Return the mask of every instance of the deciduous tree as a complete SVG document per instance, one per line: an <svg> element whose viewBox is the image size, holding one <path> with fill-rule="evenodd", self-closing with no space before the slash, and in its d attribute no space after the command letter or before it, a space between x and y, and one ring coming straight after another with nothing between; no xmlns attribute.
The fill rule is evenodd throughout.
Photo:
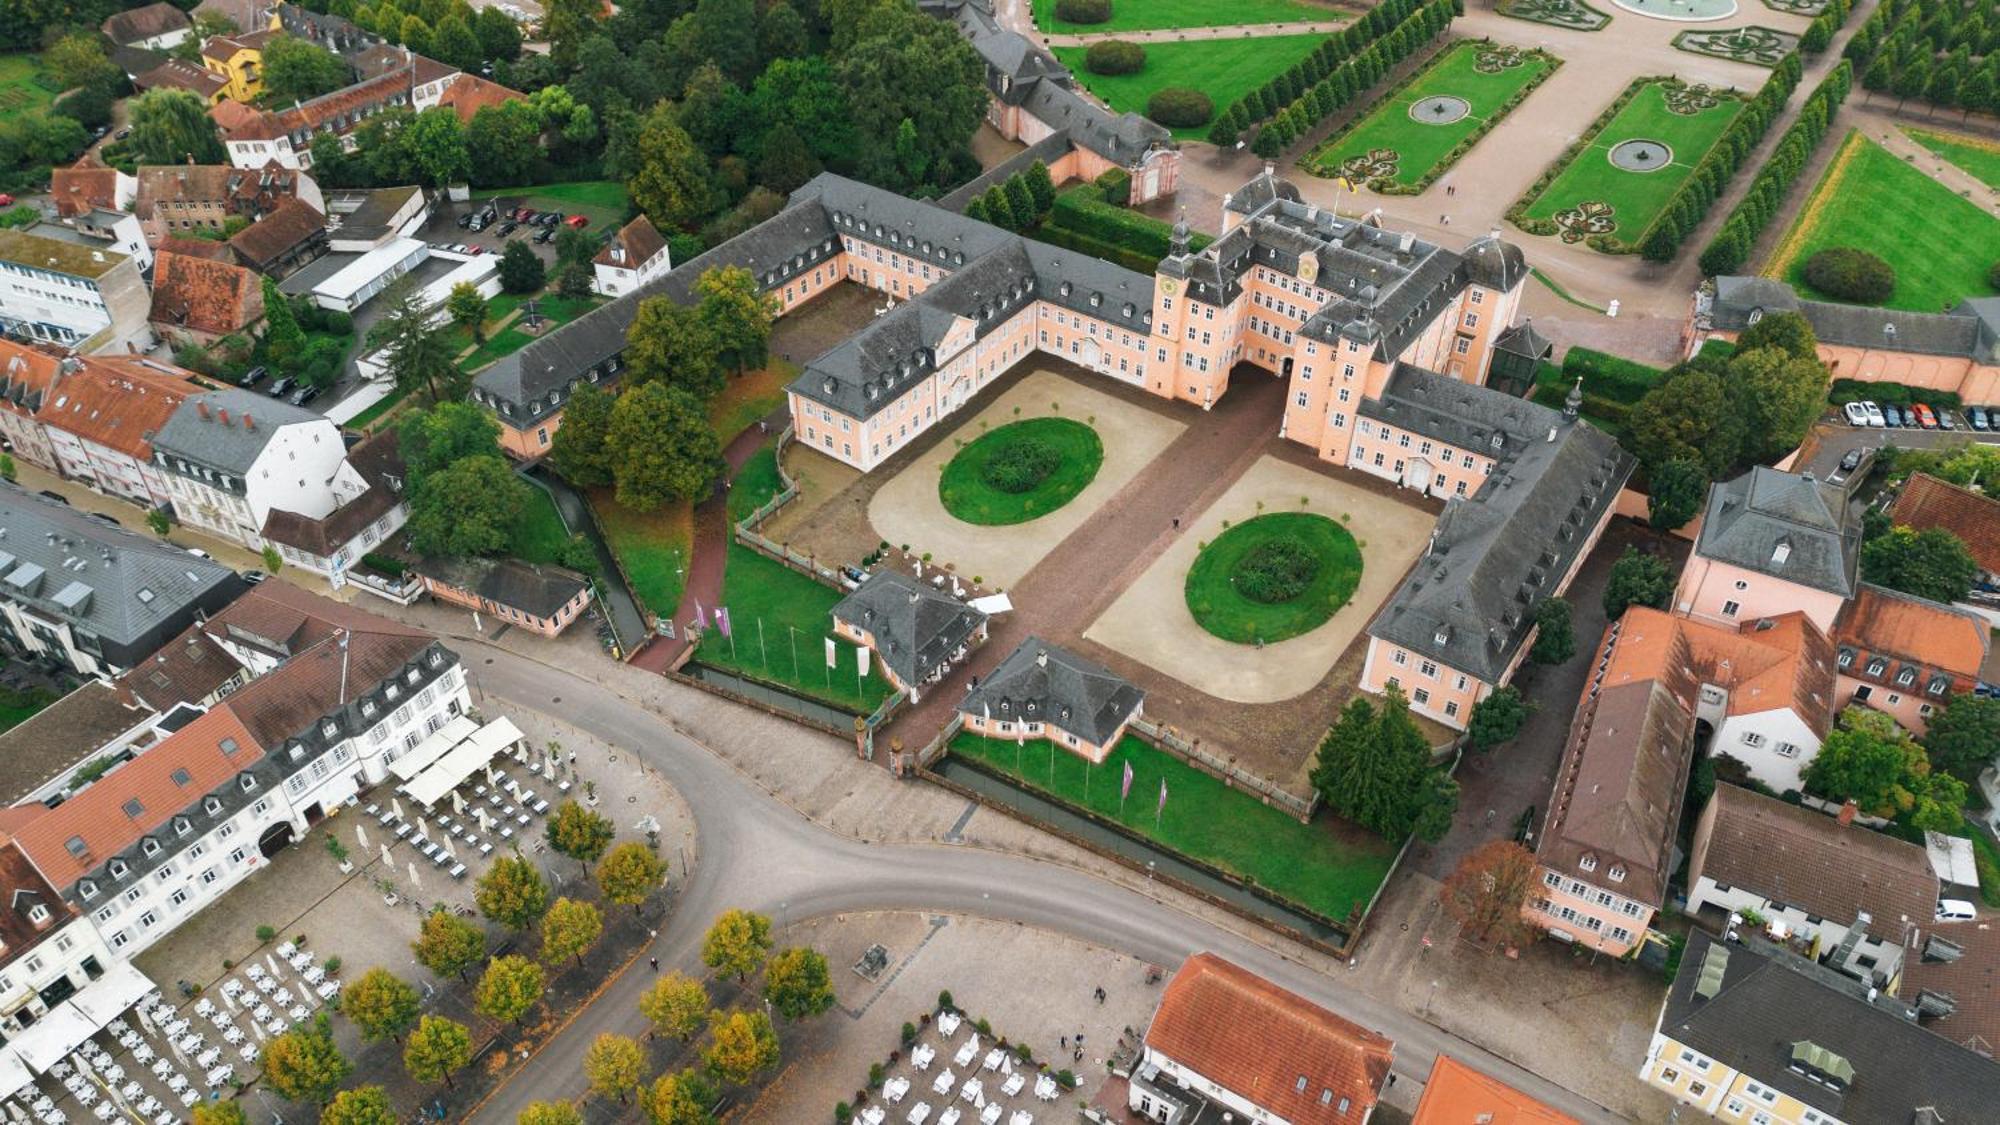
<svg viewBox="0 0 2000 1125"><path fill-rule="evenodd" d="M542 916L548 906L548 888L541 874L532 861L518 854L501 855L475 885L475 902L484 916L512 929L525 929Z"/></svg>
<svg viewBox="0 0 2000 1125"><path fill-rule="evenodd" d="M443 402L429 408L406 415L398 426L398 447L410 479L418 481L461 461L477 456L498 454L499 427L488 413L470 402Z"/></svg>
<svg viewBox="0 0 2000 1125"><path fill-rule="evenodd" d="M1445 880L1440 897L1444 909L1476 942L1503 947L1518 947L1532 940L1538 931L1524 916L1522 910L1538 883L1534 854L1512 840L1494 840L1469 853Z"/></svg>
<svg viewBox="0 0 2000 1125"><path fill-rule="evenodd" d="M678 498L699 499L709 494L720 472L720 444L699 401L681 389L657 382L630 388L621 395L611 412L605 445L612 464L618 502L641 513Z"/></svg>
<svg viewBox="0 0 2000 1125"><path fill-rule="evenodd" d="M1564 599L1552 596L1536 607L1536 638L1528 656L1537 664L1556 665L1566 662L1574 656L1577 646L1569 603Z"/></svg>
<svg viewBox="0 0 2000 1125"><path fill-rule="evenodd" d="M1737 352L1729 362L1729 384L1749 423L1746 456L1761 460L1775 458L1796 449L1825 406L1829 376L1826 368L1815 355L1801 357L1780 346Z"/></svg>
<svg viewBox="0 0 2000 1125"><path fill-rule="evenodd" d="M647 1060L645 1052L637 1042L629 1037L604 1032L598 1036L587 1049L583 1064L584 1072L592 1091L603 1097L614 1097L621 1104L626 1103L631 1093L642 1086Z"/></svg>
<svg viewBox="0 0 2000 1125"><path fill-rule="evenodd" d="M1723 374L1693 366L1672 372L1646 392L1630 413L1627 432L1635 453L1648 468L1677 459L1693 460L1703 465L1713 480L1734 468L1745 442L1747 422L1736 408Z"/></svg>
<svg viewBox="0 0 2000 1125"><path fill-rule="evenodd" d="M479 9L474 21L473 28L482 52L487 59L498 61L511 61L520 54L522 40L520 29L514 20L498 8L489 7Z"/></svg>
<svg viewBox="0 0 2000 1125"><path fill-rule="evenodd" d="M741 982L762 968L772 946L769 917L739 909L730 909L718 916L705 936L702 949L702 961L719 974L731 975Z"/></svg>
<svg viewBox="0 0 2000 1125"><path fill-rule="evenodd" d="M319 1125L398 1125L399 1119L384 1089L378 1085L369 1085L339 1092L323 1109L319 1118Z"/></svg>
<svg viewBox="0 0 2000 1125"><path fill-rule="evenodd" d="M542 966L519 955L505 955L492 960L475 988L474 997L475 1006L483 1014L497 1021L518 1023L539 1003L545 987Z"/></svg>
<svg viewBox="0 0 2000 1125"><path fill-rule="evenodd" d="M283 370L290 370L299 358L306 345L306 338L294 315L288 299L279 289L275 281L266 275L261 281L265 313L264 349L269 362Z"/></svg>
<svg viewBox="0 0 2000 1125"><path fill-rule="evenodd" d="M266 104L278 107L290 107L293 103L312 99L342 88L351 82L352 74L347 64L330 51L308 40L282 34L271 39L262 48L262 97Z"/></svg>
<svg viewBox="0 0 2000 1125"><path fill-rule="evenodd" d="M696 288L700 296L699 312L713 344L740 374L747 368L761 365L766 361L776 304L763 293L748 270L738 265L708 269L697 279Z"/></svg>
<svg viewBox="0 0 2000 1125"><path fill-rule="evenodd" d="M593 384L580 382L565 408L562 421L551 440L549 460L566 480L579 487L596 487L610 484L613 480L613 465L606 446L606 437L615 400L609 392Z"/></svg>
<svg viewBox="0 0 2000 1125"><path fill-rule="evenodd" d="M563 800L548 820L545 832L549 844L558 852L576 860L586 868L604 855L615 835L615 828L608 818L585 807L572 798ZM566 414L565 429L569 425Z"/></svg>
<svg viewBox="0 0 2000 1125"><path fill-rule="evenodd" d="M503 290L511 294L527 294L541 289L545 282L545 268L540 258L524 240L516 240L508 243L500 258L498 269Z"/></svg>
<svg viewBox="0 0 2000 1125"><path fill-rule="evenodd" d="M460 282L453 286L445 302L447 313L454 323L467 330L476 343L484 343L483 325L488 313L488 300L476 285L470 282Z"/></svg>
<svg viewBox="0 0 2000 1125"><path fill-rule="evenodd" d="M570 1103L554 1101L531 1102L517 1117L517 1125L584 1125L584 1119L580 1111ZM496 9L483 9L482 13L492 11Z"/></svg>
<svg viewBox="0 0 2000 1125"><path fill-rule="evenodd" d="M1864 813L1898 819L1917 828L1948 832L1962 830L1966 788L1956 777L1934 769L1923 748L1910 740L1888 715L1860 707L1848 707L1840 715L1836 726L1802 776L1807 791L1835 800L1853 800Z"/></svg>
<svg viewBox="0 0 2000 1125"><path fill-rule="evenodd" d="M198 1102L191 1114L193 1125L247 1125L247 1119L240 1103L234 1100Z"/></svg>
<svg viewBox="0 0 2000 1125"><path fill-rule="evenodd" d="M709 1009L709 997L703 984L698 980L677 972L670 972L661 976L640 998L639 1005L641 1012L653 1026L653 1033L685 1042L692 1039L705 1025Z"/></svg>
<svg viewBox="0 0 2000 1125"><path fill-rule="evenodd" d="M632 906L636 911L652 893L660 888L667 875L666 866L651 848L640 842L628 842L612 849L598 865L596 877L600 888L611 903Z"/></svg>
<svg viewBox="0 0 2000 1125"><path fill-rule="evenodd" d="M465 128L464 139L472 182L484 186L490 186L518 182L533 174L544 164L540 142L543 123L535 108L526 101L510 100L500 104L481 107Z"/></svg>
<svg viewBox="0 0 2000 1125"><path fill-rule="evenodd" d="M835 999L826 957L810 947L793 947L779 951L771 958L766 972L765 997L776 1011L788 1019L797 1020L820 1014L832 1007Z"/></svg>
<svg viewBox="0 0 2000 1125"><path fill-rule="evenodd" d="M423 477L411 487L407 531L416 550L428 556L475 556L500 554L510 548L532 490L497 453L469 457Z"/></svg>
<svg viewBox="0 0 2000 1125"><path fill-rule="evenodd" d="M343 987L340 993L340 1009L360 1030L365 1040L390 1038L400 1042L403 1035L417 1021L420 1006L417 994L411 986L384 968L377 965Z"/></svg>
<svg viewBox="0 0 2000 1125"><path fill-rule="evenodd" d="M542 920L542 959L552 965L571 957L581 966L581 956L600 939L603 929L603 918L597 907L586 902L565 897L554 900Z"/></svg>
<svg viewBox="0 0 2000 1125"><path fill-rule="evenodd" d="M779 1046L776 1034L768 1016L760 1011L735 1010L712 1014L709 1023L709 1041L703 1052L703 1060L711 1072L730 1084L745 1085L776 1066L779 1060Z"/></svg>
<svg viewBox="0 0 2000 1125"><path fill-rule="evenodd" d="M1663 531L1674 531L1684 526L1700 512L1705 501L1711 480L1707 467L1699 460L1690 458L1674 458L1648 468L1648 520L1653 528Z"/></svg>
<svg viewBox="0 0 2000 1125"><path fill-rule="evenodd" d="M352 1065L334 1045L328 1016L322 1011L311 1024L298 1025L266 1042L260 1060L264 1079L273 1090L289 1100L309 1102L324 1106L352 1070Z"/></svg>
<svg viewBox="0 0 2000 1125"><path fill-rule="evenodd" d="M1535 707L1510 683L1499 688L1473 705L1467 725L1468 738L1476 749L1486 749L1513 740Z"/></svg>
<svg viewBox="0 0 2000 1125"><path fill-rule="evenodd" d="M1618 620L1629 606L1640 605L1655 609L1664 609L1675 585L1675 574L1663 559L1629 545L1610 570L1603 599L1603 608L1609 620Z"/></svg>
<svg viewBox="0 0 2000 1125"><path fill-rule="evenodd" d="M724 350L710 322L697 307L682 305L664 295L641 300L627 335L625 382L628 388L658 382L683 390L704 404L725 385L720 353Z"/></svg>
<svg viewBox="0 0 2000 1125"><path fill-rule="evenodd" d="M649 112L639 125L634 153L636 166L628 185L632 199L662 230L691 229L715 208L715 190L706 158L680 123L673 106L663 103Z"/></svg>
<svg viewBox="0 0 2000 1125"><path fill-rule="evenodd" d="M711 1111L716 1099L716 1091L705 1075L691 1067L674 1073L661 1075L646 1092L643 1106L650 1125L712 1125L715 1120Z"/></svg>
<svg viewBox="0 0 2000 1125"><path fill-rule="evenodd" d="M1862 545L1861 570L1865 580L1944 604L1964 600L1978 576L1978 566L1962 539L1940 527L1919 531L1906 527L1895 527Z"/></svg>
<svg viewBox="0 0 2000 1125"><path fill-rule="evenodd" d="M129 103L130 135L124 143L127 152L140 164L226 164L227 155L218 137L215 122L208 116L204 102L192 92L173 88L156 88L143 93Z"/></svg>
<svg viewBox="0 0 2000 1125"><path fill-rule="evenodd" d="M464 129L454 108L436 105L413 116L397 134L399 146L407 152L410 163L426 183L440 189L468 179L472 165Z"/></svg>
<svg viewBox="0 0 2000 1125"><path fill-rule="evenodd" d="M472 1043L469 1031L464 1025L444 1017L425 1015L411 1035L404 1051L404 1064L410 1076L420 1082L443 1082L448 1089L452 1087L451 1075L468 1064L472 1056Z"/></svg>
<svg viewBox="0 0 2000 1125"><path fill-rule="evenodd" d="M1932 766L1970 784L1976 781L1980 772L2000 755L2000 698L1967 694L1955 695L1943 708L1931 716L1927 731L1921 740Z"/></svg>
<svg viewBox="0 0 2000 1125"><path fill-rule="evenodd" d="M425 916L418 939L411 947L418 962L441 976L456 976L463 980L467 971L480 963L486 956L485 936L476 924L441 909Z"/></svg>

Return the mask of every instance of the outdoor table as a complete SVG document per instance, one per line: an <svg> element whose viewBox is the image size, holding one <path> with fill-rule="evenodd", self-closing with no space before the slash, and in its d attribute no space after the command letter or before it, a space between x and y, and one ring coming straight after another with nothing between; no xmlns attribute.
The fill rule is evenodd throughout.
<svg viewBox="0 0 2000 1125"><path fill-rule="evenodd" d="M563 780L557 784L558 791L565 794L569 792L571 788L571 783L567 780Z"/></svg>
<svg viewBox="0 0 2000 1125"><path fill-rule="evenodd" d="M956 1012L943 1012L936 1021L940 1034L947 1040L954 1036L963 1021Z"/></svg>
<svg viewBox="0 0 2000 1125"><path fill-rule="evenodd" d="M960 1094L961 1099L969 1103L978 1104L984 1096L983 1082L976 1078L968 1078L961 1089Z"/></svg>
<svg viewBox="0 0 2000 1125"><path fill-rule="evenodd" d="M98 1120L107 1121L117 1112L114 1106L109 1102L97 1102L93 1108L93 1114Z"/></svg>
<svg viewBox="0 0 2000 1125"><path fill-rule="evenodd" d="M1025 1110L1016 1110L1009 1119L1009 1125L1033 1125L1034 1119L1032 1114Z"/></svg>
<svg viewBox="0 0 2000 1125"><path fill-rule="evenodd" d="M948 1094L956 1083L956 1077L950 1069L946 1069L937 1075L932 1084L933 1093L943 1095Z"/></svg>
<svg viewBox="0 0 2000 1125"><path fill-rule="evenodd" d="M127 1082L120 1093L127 1101L136 1101L145 1095L144 1087L136 1081Z"/></svg>
<svg viewBox="0 0 2000 1125"><path fill-rule="evenodd" d="M288 961L292 958L299 952L296 946L291 941L286 941L281 943L276 947L276 951L279 957Z"/></svg>
<svg viewBox="0 0 2000 1125"><path fill-rule="evenodd" d="M467 867L462 862L455 863L448 873L453 880L463 879L467 873Z"/></svg>
<svg viewBox="0 0 2000 1125"><path fill-rule="evenodd" d="M1006 1052L998 1046L989 1051L985 1058L983 1066L984 1070L998 1070L1006 1057Z"/></svg>
<svg viewBox="0 0 2000 1125"><path fill-rule="evenodd" d="M180 1099L184 1107L192 1107L199 1100L201 1096L200 1092L191 1087L180 1092Z"/></svg>
<svg viewBox="0 0 2000 1125"><path fill-rule="evenodd" d="M982 1111L980 1117L981 1125L996 1125L1004 1111L1000 1103L996 1101L988 1104Z"/></svg>
<svg viewBox="0 0 2000 1125"><path fill-rule="evenodd" d="M920 1044L911 1052L911 1061L913 1066L920 1070L927 1070L935 1057L935 1049L928 1044Z"/></svg>
<svg viewBox="0 0 2000 1125"><path fill-rule="evenodd" d="M1053 1100L1057 1096L1057 1084L1053 1078L1045 1073L1037 1077L1035 1087L1035 1096L1042 1100Z"/></svg>
<svg viewBox="0 0 2000 1125"><path fill-rule="evenodd" d="M940 1115L936 1125L956 1125L961 1116L961 1111L956 1105L945 1107Z"/></svg>
<svg viewBox="0 0 2000 1125"><path fill-rule="evenodd" d="M1008 1077L1001 1087L1002 1094L1010 1097L1018 1094L1025 1084L1025 1075L1016 1073Z"/></svg>
<svg viewBox="0 0 2000 1125"><path fill-rule="evenodd" d="M546 815L549 810L549 806L546 801L536 798L533 802L533 806L534 810L537 815Z"/></svg>
<svg viewBox="0 0 2000 1125"><path fill-rule="evenodd" d="M964 1046L963 1044L954 1058L955 1065L962 1067L970 1066L979 1053L979 1039L975 1033Z"/></svg>
<svg viewBox="0 0 2000 1125"><path fill-rule="evenodd" d="M490 855L493 849L492 843L481 842L478 849L482 858Z"/></svg>
<svg viewBox="0 0 2000 1125"><path fill-rule="evenodd" d="M413 827L408 823L400 823L396 828L394 834L395 838L399 840L403 840L409 837L413 831Z"/></svg>
<svg viewBox="0 0 2000 1125"><path fill-rule="evenodd" d="M899 1103L907 1093L910 1085L906 1078L898 1077L889 1081L884 1088L884 1098L891 1104Z"/></svg>
<svg viewBox="0 0 2000 1125"><path fill-rule="evenodd" d="M861 1115L861 1119L865 1125L882 1125L887 1113L879 1106L873 1106L864 1111Z"/></svg>
<svg viewBox="0 0 2000 1125"><path fill-rule="evenodd" d="M906 1120L912 1125L924 1125L931 1115L931 1106L925 1102L920 1102L909 1111Z"/></svg>

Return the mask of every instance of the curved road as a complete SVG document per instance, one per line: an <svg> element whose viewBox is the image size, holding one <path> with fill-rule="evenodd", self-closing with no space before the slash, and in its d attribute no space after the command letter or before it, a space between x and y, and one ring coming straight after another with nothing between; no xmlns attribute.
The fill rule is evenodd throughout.
<svg viewBox="0 0 2000 1125"><path fill-rule="evenodd" d="M479 690L519 706L557 714L611 744L636 751L684 796L698 822L698 860L651 952L668 965L701 975L697 950L707 922L724 909L742 907L796 921L834 913L884 910L959 913L1044 927L1164 965L1176 965L1192 952L1211 949L1396 1040L1396 1072L1420 1081L1443 1050L1587 1122L1620 1120L1602 1108L1401 1010L1339 985L1338 980L1159 901L1066 867L976 848L869 844L826 831L772 797L650 710L593 681L478 642L456 641ZM581 1057L600 1032L644 1033L636 999L654 978L652 973L627 973L489 1098L473 1119L483 1125L510 1125L529 1101L581 1097L586 1091Z"/></svg>

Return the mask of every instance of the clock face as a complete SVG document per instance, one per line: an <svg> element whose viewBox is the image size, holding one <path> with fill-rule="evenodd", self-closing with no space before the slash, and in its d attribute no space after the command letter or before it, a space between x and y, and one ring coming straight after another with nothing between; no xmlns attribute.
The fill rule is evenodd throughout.
<svg viewBox="0 0 2000 1125"><path fill-rule="evenodd" d="M1168 278L1161 281L1161 291L1168 296L1173 296L1177 294L1179 290L1179 284L1176 279Z"/></svg>
<svg viewBox="0 0 2000 1125"><path fill-rule="evenodd" d="M1297 275L1303 282L1309 285L1315 283L1319 269L1319 262L1315 253L1307 253L1300 256Z"/></svg>

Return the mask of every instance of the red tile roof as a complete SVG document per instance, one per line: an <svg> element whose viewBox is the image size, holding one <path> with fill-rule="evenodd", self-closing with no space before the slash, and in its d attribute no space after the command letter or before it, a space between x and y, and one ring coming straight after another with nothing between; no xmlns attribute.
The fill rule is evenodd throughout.
<svg viewBox="0 0 2000 1125"><path fill-rule="evenodd" d="M1897 672L1894 661L1913 663L1930 670L1951 674L1957 682L1951 690L1969 690L1988 656L1989 628L1984 619L1970 612L1864 582L1852 600L1844 606L1834 625L1835 642L1865 654L1892 658L1892 664L1879 679L1886 684ZM1867 679L1864 660L1859 654L1844 672L1848 675Z"/></svg>
<svg viewBox="0 0 2000 1125"><path fill-rule="evenodd" d="M224 100L211 107L209 113L225 140L258 139L269 139L277 134L271 130L270 121L271 115L246 104L230 100Z"/></svg>
<svg viewBox="0 0 2000 1125"><path fill-rule="evenodd" d="M190 373L173 374L143 370L134 365L104 362L100 357L85 357L81 369L64 376L47 396L36 416L46 427L57 428L144 462L152 460L151 440L185 398L201 389L192 383Z"/></svg>
<svg viewBox="0 0 2000 1125"><path fill-rule="evenodd" d="M643 213L629 222L598 253L593 260L594 264L634 270L666 248L666 240ZM614 250L622 250L622 257L614 257Z"/></svg>
<svg viewBox="0 0 2000 1125"><path fill-rule="evenodd" d="M1393 1042L1238 966L1207 952L1189 957L1167 987L1145 1037L1145 1045L1295 1125L1355 1125L1367 1116L1389 1075ZM1346 1114L1338 1112L1342 1098L1351 1103Z"/></svg>
<svg viewBox="0 0 2000 1125"><path fill-rule="evenodd" d="M17 839L54 886L67 887L107 858L122 851L263 756L264 749L232 711L218 708L201 716L165 740L112 771L61 805L40 812L16 830ZM74 837L82 840L82 856L73 853L68 845ZM185 769L188 781L177 784L174 774ZM233 740L234 752L223 750L223 740Z"/></svg>
<svg viewBox="0 0 2000 1125"><path fill-rule="evenodd" d="M231 239L229 244L245 263L254 267L265 267L327 228L325 217L310 205L294 197L287 197Z"/></svg>
<svg viewBox="0 0 2000 1125"><path fill-rule="evenodd" d="M2000 502L1927 474L1917 473L1909 478L1891 510L1892 523L1917 529L1944 528L1964 541L1981 569L1989 573L2000 574Z"/></svg>
<svg viewBox="0 0 2000 1125"><path fill-rule="evenodd" d="M182 256L221 262L235 262L236 258L228 243L202 239L166 237L155 248L156 254L172 253Z"/></svg>
<svg viewBox="0 0 2000 1125"><path fill-rule="evenodd" d="M181 59L171 59L134 77L134 85L141 90L160 88L183 89L194 93L205 101L212 99L227 87L227 79L219 74Z"/></svg>
<svg viewBox="0 0 2000 1125"><path fill-rule="evenodd" d="M408 105L412 70L405 68L342 89L268 116L274 119L276 136L305 130L316 132L340 119L345 121L334 130L343 135L359 125L363 118L391 104Z"/></svg>
<svg viewBox="0 0 2000 1125"><path fill-rule="evenodd" d="M162 1L117 13L105 19L101 25L102 32L115 43L127 45L177 30L187 29L192 25L189 18L181 9Z"/></svg>
<svg viewBox="0 0 2000 1125"><path fill-rule="evenodd" d="M1556 1110L1502 1082L1440 1053L1425 1084L1424 1092L1411 1123L1417 1125L1578 1125L1578 1119Z"/></svg>
<svg viewBox="0 0 2000 1125"><path fill-rule="evenodd" d="M32 415L61 375L62 357L39 348L0 338L0 407L18 414Z"/></svg>
<svg viewBox="0 0 2000 1125"><path fill-rule="evenodd" d="M462 123L470 123L480 109L516 100L526 100L524 94L478 76L469 74L462 74L446 87L439 100L439 104L454 109Z"/></svg>
<svg viewBox="0 0 2000 1125"><path fill-rule="evenodd" d="M162 252L156 256L151 322L167 331L182 329L218 336L237 331L264 316L264 300L259 276L233 263Z"/></svg>
<svg viewBox="0 0 2000 1125"><path fill-rule="evenodd" d="M203 624L197 623L118 679L118 688L124 697L141 702L155 711L163 713L182 703L199 704L244 671L243 667L205 632Z"/></svg>
<svg viewBox="0 0 2000 1125"><path fill-rule="evenodd" d="M117 195L118 171L97 163L91 157L71 167L55 169L52 173L50 192L60 217L72 218L95 209L119 210Z"/></svg>

